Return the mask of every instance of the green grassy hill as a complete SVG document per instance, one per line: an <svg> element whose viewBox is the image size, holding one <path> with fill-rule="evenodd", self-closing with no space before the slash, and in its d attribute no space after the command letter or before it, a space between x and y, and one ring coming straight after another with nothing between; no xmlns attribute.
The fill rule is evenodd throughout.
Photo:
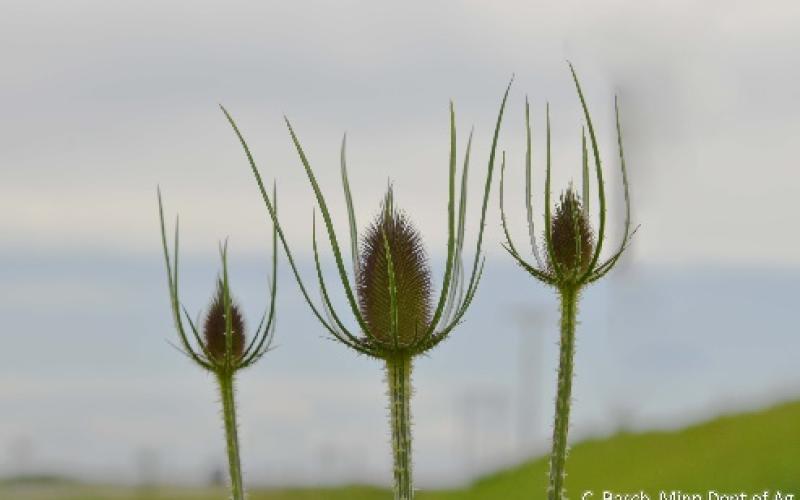
<svg viewBox="0 0 800 500"><path fill-rule="evenodd" d="M620 434L606 439L589 441L576 445L569 456L567 486L571 498L579 499L584 490L595 490L595 500L601 499L604 489L620 493L632 493L643 490L657 500L659 491L679 490L704 494L711 489L727 493L783 490L793 494L800 500L800 401L755 413L725 417L675 432L654 432L638 434ZM419 492L419 500L525 499L544 498L547 467L544 457L489 476L462 490ZM228 498L224 491L163 490L152 492L106 488L49 485L41 488L0 483L0 500L96 500L119 499L153 500L157 499L214 500ZM368 487L250 491L250 500L385 500L391 498L389 491Z"/></svg>
<svg viewBox="0 0 800 500"><path fill-rule="evenodd" d="M656 432L640 434L621 434L607 439L584 442L573 448L568 460L567 490L577 499L584 490L596 491L595 499L605 490L631 493L643 490L657 500L659 491L680 490L705 494L710 488L722 492L758 492L767 489L789 491L800 499L800 401L756 413L725 417L700 425L674 432ZM510 500L532 497L531 492L545 492L547 466L546 459L540 459L480 480L467 490L425 498L479 499L486 498Z"/></svg>

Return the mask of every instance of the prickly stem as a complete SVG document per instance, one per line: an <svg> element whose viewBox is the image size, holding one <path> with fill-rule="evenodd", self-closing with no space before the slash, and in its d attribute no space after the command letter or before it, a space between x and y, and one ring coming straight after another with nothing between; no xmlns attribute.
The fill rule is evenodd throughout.
<svg viewBox="0 0 800 500"><path fill-rule="evenodd" d="M229 464L230 482L232 496L232 500L245 500L241 468L237 427L234 385L234 377L231 372L230 374L218 374L217 378L219 384L223 410L223 415Z"/></svg>
<svg viewBox="0 0 800 500"><path fill-rule="evenodd" d="M412 361L410 356L406 354L399 354L386 360L386 374L389 387L390 421L392 432L392 443L394 466L394 500L413 500L414 494L412 475L412 444L410 406Z"/></svg>
<svg viewBox="0 0 800 500"><path fill-rule="evenodd" d="M571 287L565 287L559 290L561 303L561 318L560 355L558 375L556 404L548 488L548 500L562 500L565 496L564 482L565 478L565 464L567 452L567 439L569 424L575 343L575 333L577 310L578 290Z"/></svg>

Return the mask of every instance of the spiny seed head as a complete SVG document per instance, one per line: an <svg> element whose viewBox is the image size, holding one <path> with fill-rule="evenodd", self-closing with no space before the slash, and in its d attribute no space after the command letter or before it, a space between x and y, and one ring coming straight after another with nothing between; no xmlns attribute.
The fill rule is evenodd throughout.
<svg viewBox="0 0 800 500"><path fill-rule="evenodd" d="M360 308L371 334L382 342L394 343L395 339L391 331L391 299L389 287L389 262L386 251L387 243L391 260L396 290L397 314L397 346L408 346L428 328L431 316L431 275L425 250L420 235L405 214L394 209L392 201L392 190L389 188L380 213L366 231L362 245L360 259L361 263L357 289Z"/></svg>
<svg viewBox="0 0 800 500"><path fill-rule="evenodd" d="M553 256L552 257L559 266L566 271L586 272L591 262L594 246L594 237L590 223L583 211L581 201L571 187L561 194L559 203L556 204L555 213L552 218L551 225L551 232ZM552 261L548 263L552 270L556 267Z"/></svg>
<svg viewBox="0 0 800 500"><path fill-rule="evenodd" d="M224 361L226 351L226 323L224 289L223 281L219 279L217 285L217 290L209 307L205 320L203 333L207 350L218 361ZM243 356L245 339L244 332L244 320L239 308L231 299L230 307L232 331L232 354L234 360L239 360Z"/></svg>

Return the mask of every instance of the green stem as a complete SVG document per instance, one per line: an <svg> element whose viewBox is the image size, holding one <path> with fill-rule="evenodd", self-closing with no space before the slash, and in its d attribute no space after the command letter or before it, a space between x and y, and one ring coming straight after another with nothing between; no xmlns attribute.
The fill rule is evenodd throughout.
<svg viewBox="0 0 800 500"><path fill-rule="evenodd" d="M218 374L218 379L221 395L229 465L231 491L232 493L232 500L245 500L242 478L236 416L236 408L234 398L234 378L233 374Z"/></svg>
<svg viewBox="0 0 800 500"><path fill-rule="evenodd" d="M564 487L565 467L571 398L575 344L575 333L577 309L578 290L570 287L566 287L560 290L561 312L560 358L558 376L556 405L548 488L548 500L560 500L564 497L565 491Z"/></svg>
<svg viewBox="0 0 800 500"><path fill-rule="evenodd" d="M387 380L389 385L390 411L394 468L394 500L412 500L414 496L411 462L412 443L410 417L411 376L412 364L411 357L405 353L395 357L386 359Z"/></svg>

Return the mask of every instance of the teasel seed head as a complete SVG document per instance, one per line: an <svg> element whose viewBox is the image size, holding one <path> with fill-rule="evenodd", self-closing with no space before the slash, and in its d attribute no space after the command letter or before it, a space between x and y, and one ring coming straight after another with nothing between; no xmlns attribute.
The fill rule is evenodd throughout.
<svg viewBox="0 0 800 500"><path fill-rule="evenodd" d="M223 362L226 354L226 328L225 305L224 287L222 279L218 279L217 290L209 307L205 320L203 332L206 348L210 354L219 362ZM244 328L244 320L238 305L230 299L231 324L232 328L232 358L235 362L243 357L245 341Z"/></svg>
<svg viewBox="0 0 800 500"><path fill-rule="evenodd" d="M549 267L554 270L556 265L568 273L582 273L586 271L591 263L594 247L594 238L592 229L583 209L581 201L571 186L560 195L560 201L556 205L551 224L552 252L552 258L555 262L549 261Z"/></svg>
<svg viewBox="0 0 800 500"><path fill-rule="evenodd" d="M394 209L391 186L382 204L380 213L366 231L362 244L357 290L360 310L373 336L383 343L391 344L395 342L391 329L392 320L391 315L390 264L394 275L397 309L397 343L399 347L408 346L427 330L431 319L431 274L427 257L420 234L405 214Z"/></svg>

